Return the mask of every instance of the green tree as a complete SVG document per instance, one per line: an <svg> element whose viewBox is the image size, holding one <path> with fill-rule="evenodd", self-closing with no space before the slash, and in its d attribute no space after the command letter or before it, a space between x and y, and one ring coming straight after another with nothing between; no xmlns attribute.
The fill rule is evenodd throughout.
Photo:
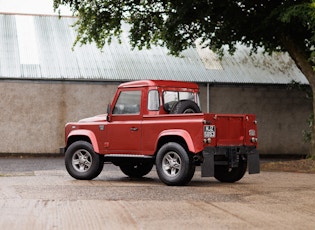
<svg viewBox="0 0 315 230"><path fill-rule="evenodd" d="M258 47L263 47L269 53L286 50L308 80L314 96L315 88L315 74L314 70L315 58L315 0L240 0L236 1L230 0L149 0L54 0L55 10L61 5L70 6L71 10L78 19L75 25L77 32L77 38L74 44L95 42L100 49L114 37L119 37L122 31L121 26L123 22L130 24L129 36L131 45L140 49L144 47L149 48L153 44L167 47L171 53L176 55L193 44L197 38L201 38L203 44L219 54L223 54L223 46L228 45L230 54L234 52L236 43L241 43L251 48L254 53ZM313 136L311 140L310 154L315 157L315 124L312 128ZM313 111L315 108L315 97L313 97Z"/></svg>

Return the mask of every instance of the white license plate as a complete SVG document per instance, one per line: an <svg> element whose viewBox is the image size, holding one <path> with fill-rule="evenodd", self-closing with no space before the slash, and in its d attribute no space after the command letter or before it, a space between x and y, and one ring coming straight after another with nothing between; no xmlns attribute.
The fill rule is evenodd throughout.
<svg viewBox="0 0 315 230"><path fill-rule="evenodd" d="M204 138L214 138L216 135L216 130L214 125L207 125L205 126L204 127Z"/></svg>

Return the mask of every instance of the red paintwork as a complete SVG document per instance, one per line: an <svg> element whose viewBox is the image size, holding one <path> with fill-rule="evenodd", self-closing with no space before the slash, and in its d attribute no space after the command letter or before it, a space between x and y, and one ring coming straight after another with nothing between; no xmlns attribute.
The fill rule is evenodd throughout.
<svg viewBox="0 0 315 230"><path fill-rule="evenodd" d="M145 80L139 81L124 83L119 86L112 102L109 116L111 121L107 121L107 114L100 115L82 120L75 123L67 123L65 131L66 144L69 139L79 136L84 136L89 138L94 148L95 152L102 154L125 154L152 155L156 153L158 143L161 138L171 138L174 136L184 139L188 147L189 151L196 154L200 152L207 146L255 146L258 144L250 142L252 137L257 138L257 127L255 121L255 115L239 114L212 114L208 113L182 114L169 114L162 108L162 92L165 90L174 91L178 90L183 91L199 92L198 86L194 83L171 81L162 81ZM121 91L132 90L136 90L142 91L140 113L130 115L112 114L112 110L116 102ZM154 89L159 90L161 105L159 111L149 111L147 108L148 99L147 97L148 91ZM216 128L216 136L212 138L210 144L204 144L204 122L205 120ZM249 130L255 134L253 137L249 135Z"/></svg>

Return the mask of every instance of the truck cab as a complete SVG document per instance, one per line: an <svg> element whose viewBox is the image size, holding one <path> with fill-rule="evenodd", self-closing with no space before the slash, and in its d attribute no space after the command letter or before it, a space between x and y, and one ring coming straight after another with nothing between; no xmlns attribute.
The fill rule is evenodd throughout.
<svg viewBox="0 0 315 230"><path fill-rule="evenodd" d="M128 153L129 154L142 154L143 150L143 135L143 122L146 117L173 114L175 106L179 101L188 100L194 102L194 105L199 105L198 85L191 83L187 83L179 84L178 82L166 81L139 81L121 84L119 87L108 112L108 116L107 131L104 138L107 140L105 144L104 153L111 154L115 153L120 154ZM190 113L197 112L191 108L183 112ZM198 106L195 106L199 113L200 111Z"/></svg>
<svg viewBox="0 0 315 230"><path fill-rule="evenodd" d="M180 101L185 100L189 100L194 102L200 107L199 96L199 89L197 84L193 83L169 81L155 81L151 80L149 81L140 81L124 83L119 86L116 94L113 100L111 107L110 114L114 115L129 114L150 115L154 115L174 113L171 108L174 108L174 104Z"/></svg>

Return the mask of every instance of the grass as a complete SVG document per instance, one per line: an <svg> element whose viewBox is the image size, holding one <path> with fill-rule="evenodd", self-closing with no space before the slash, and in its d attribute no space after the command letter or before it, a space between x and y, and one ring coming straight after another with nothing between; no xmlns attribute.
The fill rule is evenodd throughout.
<svg viewBox="0 0 315 230"><path fill-rule="evenodd" d="M261 165L261 170L264 171L270 171L289 172L309 173L315 173L315 160L314 160L310 158L309 159L291 160L272 161L262 162Z"/></svg>

